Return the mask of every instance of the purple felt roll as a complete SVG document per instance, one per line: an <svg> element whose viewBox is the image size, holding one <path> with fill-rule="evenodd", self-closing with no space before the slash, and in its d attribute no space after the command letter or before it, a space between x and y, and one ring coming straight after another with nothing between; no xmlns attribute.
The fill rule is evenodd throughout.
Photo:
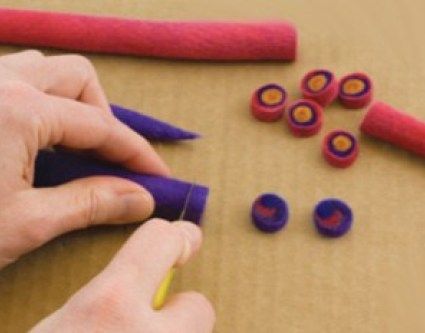
<svg viewBox="0 0 425 333"><path fill-rule="evenodd" d="M168 141L189 140L199 138L198 134L184 130L164 122L140 113L117 105L111 104L110 107L115 117L139 134L149 140L160 141Z"/></svg>
<svg viewBox="0 0 425 333"><path fill-rule="evenodd" d="M109 163L73 153L61 151L40 151L36 159L34 187L45 187L56 186L72 180L89 176L102 175L106 175L115 176L131 180L139 184L148 190L154 198L155 202L155 210L152 216L163 218L171 221L181 219L200 224L201 220L206 204L209 191L207 187L201 185L189 183L176 179L140 174L136 173L115 165Z"/></svg>

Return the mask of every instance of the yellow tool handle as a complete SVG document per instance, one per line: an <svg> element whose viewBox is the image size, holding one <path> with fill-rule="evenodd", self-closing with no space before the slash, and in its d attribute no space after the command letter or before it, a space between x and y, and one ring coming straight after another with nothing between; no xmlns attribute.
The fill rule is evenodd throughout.
<svg viewBox="0 0 425 333"><path fill-rule="evenodd" d="M175 274L175 269L171 268L160 285L154 297L153 302L153 306L154 310L158 310L161 309L164 303L166 298L172 281Z"/></svg>

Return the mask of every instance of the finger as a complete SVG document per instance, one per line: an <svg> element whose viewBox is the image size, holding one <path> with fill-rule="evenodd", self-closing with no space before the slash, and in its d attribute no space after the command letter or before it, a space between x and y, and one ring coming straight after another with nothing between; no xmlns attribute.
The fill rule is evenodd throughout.
<svg viewBox="0 0 425 333"><path fill-rule="evenodd" d="M23 81L46 93L77 100L100 108L106 113L110 114L110 108L105 94L100 84L95 68L87 58L80 55L73 54L45 57L41 52L34 50L28 50L22 52L5 56L0 58L0 63L20 76Z"/></svg>
<svg viewBox="0 0 425 333"><path fill-rule="evenodd" d="M9 86L0 87L2 103L10 104L16 113L21 113L18 121L23 122L30 125L30 134L27 139L29 148L36 142L39 149L55 145L62 145L69 148L94 150L101 156L113 162L122 164L133 171L162 175L170 175L169 169L146 140L112 117L107 117L96 107L69 99L46 95L23 83L10 83Z"/></svg>
<svg viewBox="0 0 425 333"><path fill-rule="evenodd" d="M113 177L101 176L103 177L91 177L73 181L55 188L31 189L19 192L2 201L0 205L0 227L2 231L0 235L0 267L15 260L23 254L38 247L57 236L75 229L80 229L99 224L112 224L133 222L146 219L153 213L154 203L152 196L140 186L127 180Z"/></svg>
<svg viewBox="0 0 425 333"><path fill-rule="evenodd" d="M186 292L171 296L161 311L161 315L165 317L167 322L171 324L175 332L202 333L210 333L213 329L215 321L215 312L210 302L202 294L194 292Z"/></svg>
<svg viewBox="0 0 425 333"><path fill-rule="evenodd" d="M166 221L158 219L154 219L147 222L136 231L118 253L104 273L112 277L117 276L131 284L136 284L139 288L141 297L145 303L151 305L155 294L162 281L171 267L183 265L186 262L198 251L202 242L202 235L200 229L192 223L182 221L170 223Z"/></svg>

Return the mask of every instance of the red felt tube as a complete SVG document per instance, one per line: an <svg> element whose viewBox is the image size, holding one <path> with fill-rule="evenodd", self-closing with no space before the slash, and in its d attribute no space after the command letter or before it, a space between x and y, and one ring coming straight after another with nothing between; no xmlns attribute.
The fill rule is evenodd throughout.
<svg viewBox="0 0 425 333"><path fill-rule="evenodd" d="M283 60L290 61L295 60L297 48L297 32L295 26L289 23L280 21L262 22L244 22L172 21L151 21L111 17L28 10L0 9L0 43L26 46L51 47L76 51L122 54L153 57L185 59L208 60Z"/></svg>
<svg viewBox="0 0 425 333"><path fill-rule="evenodd" d="M425 157L425 122L415 118L401 111L397 110L391 106L381 102L375 102L370 108L363 120L361 126L361 131L366 134L388 142L424 157Z"/></svg>

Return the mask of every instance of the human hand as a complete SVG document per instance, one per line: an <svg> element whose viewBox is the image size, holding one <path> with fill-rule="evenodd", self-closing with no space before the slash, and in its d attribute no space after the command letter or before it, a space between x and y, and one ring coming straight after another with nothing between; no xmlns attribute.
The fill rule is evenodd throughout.
<svg viewBox="0 0 425 333"><path fill-rule="evenodd" d="M63 307L42 321L33 329L31 333L48 332L129 332L167 333L211 333L216 316L208 300L200 294L195 292L186 292L171 296L160 311L152 310L152 303L154 295L162 280L172 266L182 266L200 247L202 240L200 229L192 223L182 221L170 223L164 220L154 219L145 223L134 233L105 270L96 277L87 285L73 296Z"/></svg>
<svg viewBox="0 0 425 333"><path fill-rule="evenodd" d="M93 66L83 56L71 55L46 57L36 51L28 51L0 57L0 169L2 181L0 187L0 268L14 261L26 252L36 248L62 233L96 224L130 222L145 219L151 215L154 205L151 195L140 186L130 181L112 177L92 177L75 181L54 188L36 189L32 188L34 173L34 162L39 149L60 145L72 149L89 151L136 171L167 175L169 171L164 163L145 140L113 117Z"/></svg>
<svg viewBox="0 0 425 333"><path fill-rule="evenodd" d="M122 165L134 171L167 176L169 172L168 168L145 140L113 117L93 66L86 58L76 55L55 56L47 57L36 51L26 51L16 54L0 57L0 160L2 180L0 189L0 268L14 262L22 255L42 245L62 233L94 225L124 223L144 220L150 216L154 208L153 197L140 186L127 180L105 176L91 177L74 181L54 188L34 189L32 185L34 174L34 163L38 150L58 145L70 149L88 152ZM132 236L143 238L143 227ZM85 295L84 289L76 295ZM64 313L64 309L56 313Z"/></svg>

